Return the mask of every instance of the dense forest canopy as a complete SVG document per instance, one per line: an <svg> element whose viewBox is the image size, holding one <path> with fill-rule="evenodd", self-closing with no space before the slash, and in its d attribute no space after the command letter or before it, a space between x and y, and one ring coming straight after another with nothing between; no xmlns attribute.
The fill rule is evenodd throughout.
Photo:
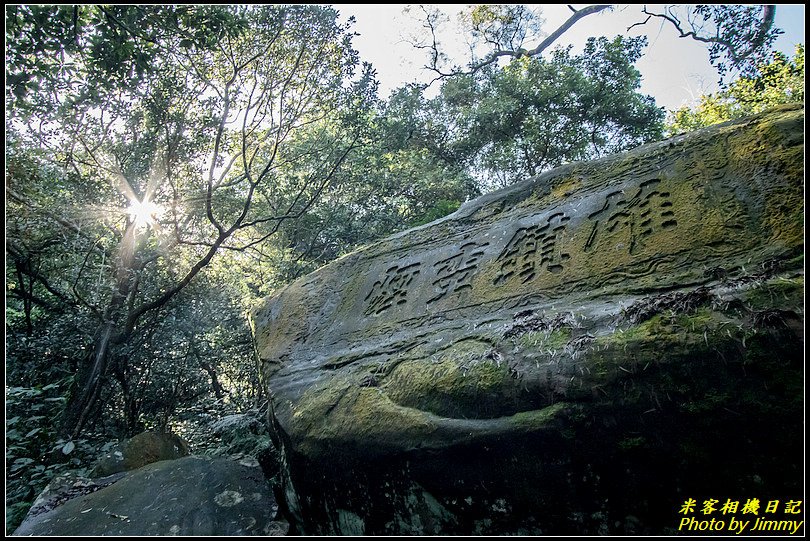
<svg viewBox="0 0 810 541"><path fill-rule="evenodd" d="M633 65L643 53L643 38L591 38L580 55L564 48L524 48L541 27L523 6L478 6L464 13L472 36L486 47L465 66L446 66L429 32L423 45L438 76L439 94L430 98L422 85L404 85L385 100L378 96L374 70L352 48L352 21L342 24L334 7L312 6L6 6L6 413L9 520L14 523L51 476L64 469L85 467L103 442L148 428L180 430L202 411L241 411L263 405L245 310L276 288L376 238L447 215L466 200L566 162L596 157L662 138L666 113L639 91L641 77ZM674 133L731 118L773 103L803 99L804 64L803 47L791 58L767 55L777 32L769 8L703 6L694 9L689 22L718 23L708 45L723 74L736 67L742 75L721 96L706 97L697 111L678 111L666 127ZM652 16L680 20L670 11ZM425 10L431 32L436 18Z"/></svg>

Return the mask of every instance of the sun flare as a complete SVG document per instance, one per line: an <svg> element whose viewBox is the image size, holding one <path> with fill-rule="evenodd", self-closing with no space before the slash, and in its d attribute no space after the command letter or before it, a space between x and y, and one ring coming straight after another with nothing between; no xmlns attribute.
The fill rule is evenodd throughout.
<svg viewBox="0 0 810 541"><path fill-rule="evenodd" d="M163 211L161 206L151 201L145 200L143 201L133 201L127 210L134 223L137 228L144 228L155 224L158 218Z"/></svg>

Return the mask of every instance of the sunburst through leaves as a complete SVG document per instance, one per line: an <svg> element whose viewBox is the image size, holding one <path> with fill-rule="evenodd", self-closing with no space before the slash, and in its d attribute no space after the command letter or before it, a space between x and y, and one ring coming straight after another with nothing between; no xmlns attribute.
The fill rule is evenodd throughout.
<svg viewBox="0 0 810 541"><path fill-rule="evenodd" d="M155 202L145 199L142 201L133 200L127 210L127 212L132 219L137 229L143 229L156 223L159 217L163 213L163 208Z"/></svg>

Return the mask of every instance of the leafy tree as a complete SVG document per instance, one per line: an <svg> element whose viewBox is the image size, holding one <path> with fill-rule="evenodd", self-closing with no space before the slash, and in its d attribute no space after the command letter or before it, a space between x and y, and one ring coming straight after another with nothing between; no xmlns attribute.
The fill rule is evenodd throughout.
<svg viewBox="0 0 810 541"><path fill-rule="evenodd" d="M449 111L448 117L454 138L454 153L491 186L505 185L570 160L586 159L621 150L661 137L663 112L655 108L652 98L639 95L640 77L632 65L640 56L643 43L640 39L588 40L583 55L574 58L569 51L551 48L577 22L612 8L608 5L591 5L577 10L570 5L571 16L547 35L542 35L541 11L522 5L472 5L457 16L469 39L470 56L465 65L452 62L443 50L439 37L447 17L437 8L419 7L425 35L412 44L428 54L426 68L436 75L432 82L443 81L441 95ZM730 72L749 74L769 53L780 30L774 26L775 6L689 6L669 5L658 11L642 7L641 20L630 28L658 20L678 31L680 37L704 42L722 80Z"/></svg>
<svg viewBox="0 0 810 541"><path fill-rule="evenodd" d="M773 27L777 7L773 5L750 6L738 5L696 5L690 6L668 5L660 11L651 11L645 6L641 12L648 16L642 25L654 18L661 20L670 25L679 33L679 37L690 39L707 44L710 62L718 69L721 84L728 72L736 72L743 76L751 77L756 73L758 65L766 61L774 43L783 30Z"/></svg>
<svg viewBox="0 0 810 541"><path fill-rule="evenodd" d="M47 115L60 106L73 107L82 102L108 100L121 89L135 90L156 71L155 63L163 58L171 47L212 47L225 36L243 28L246 20L233 11L215 7L167 6L47 6L9 5L6 9L6 65L7 107L16 115L34 111Z"/></svg>
<svg viewBox="0 0 810 541"><path fill-rule="evenodd" d="M471 56L465 67L450 63L440 44L441 27L446 18L438 9L421 7L421 17L426 36L413 41L414 46L428 52L428 63L425 67L436 74L436 80L461 75L469 75L494 64L503 58L537 57L550 49L555 42L580 20L613 8L609 5L592 5L579 9L569 5L571 14L567 20L547 35L541 37L542 21L540 11L523 5L474 5L459 13L460 25L469 33ZM743 75L753 75L757 65L766 59L777 37L783 32L774 26L776 7L772 5L754 6L732 5L667 5L658 11L642 7L640 15L647 18L629 27L642 26L655 19L675 29L681 38L693 39L707 45L710 62L715 65L722 80L727 73L735 71Z"/></svg>
<svg viewBox="0 0 810 541"><path fill-rule="evenodd" d="M286 221L298 219L316 202L359 139L351 125L339 122L335 136L316 146L297 145L299 131L363 106L370 75L352 81L358 61L345 26L338 26L334 9L309 6L275 7L105 8L21 7L8 10L7 49L11 113L6 125L21 162L8 168L7 183L12 213L21 219L11 234L23 317L33 325L37 300L56 303L91 318L85 355L78 360L74 382L63 418L63 434L75 438L90 420L97 418L112 370L121 364L128 347L142 339L220 251L245 251L270 239ZM41 226L43 240L31 246L29 230ZM70 237L74 245L67 254L57 242ZM39 164L30 170L22 162Z"/></svg>
<svg viewBox="0 0 810 541"><path fill-rule="evenodd" d="M457 135L454 145L494 185L506 185L569 161L587 159L623 150L660 137L663 111L655 106L653 98L639 94L640 74L632 65L640 57L645 38L617 38L610 40L605 38L589 39L581 55L571 55L571 48L555 50L549 59L524 56L516 59L502 69L485 69L475 75L457 76L442 85L441 98L448 111Z"/></svg>
<svg viewBox="0 0 810 541"><path fill-rule="evenodd" d="M457 209L462 202L479 194L478 186L467 170L462 158L454 154L449 128L439 101L426 100L417 86L408 86L396 90L386 102L379 101L363 115L343 120L355 124L361 134L356 147L338 167L330 184L301 218L284 224L279 230L278 243L264 243L251 253L249 267L244 267L252 291L267 290L267 283L284 283L360 246L397 231L437 219ZM341 131L335 127L319 123L302 132L295 143L304 147L323 143ZM253 281L258 269L264 269L261 280Z"/></svg>
<svg viewBox="0 0 810 541"><path fill-rule="evenodd" d="M805 76L804 71L804 45L798 44L792 59L780 52L774 52L771 61L760 65L755 76L738 78L724 90L715 94L703 95L696 108L683 107L673 112L667 123L667 130L671 135L686 132L760 112L779 104L804 101Z"/></svg>
<svg viewBox="0 0 810 541"><path fill-rule="evenodd" d="M428 52L429 62L425 67L437 75L435 80L461 75L471 75L484 68L494 65L502 58L515 58L539 56L548 49L568 30L579 20L610 8L610 5L594 5L577 10L570 6L572 14L564 23L532 48L525 48L524 43L539 40L541 25L540 10L532 10L523 5L474 5L459 14L461 26L471 36L470 47L471 57L465 68L457 65L446 66L449 60L447 56L442 50L438 36L446 19L437 7L427 8L420 6L424 29L429 36L412 41L415 47Z"/></svg>
<svg viewBox="0 0 810 541"><path fill-rule="evenodd" d="M250 332L232 277L215 281L206 274L184 289L160 314L161 321L151 320L144 324L144 330L123 347L109 367L111 377L118 385L106 388L103 401L111 410L107 417L108 431L133 435L146 428L165 430L178 410L190 407L209 396L229 404L233 409L246 410L256 404L258 397L263 395L260 389Z"/></svg>

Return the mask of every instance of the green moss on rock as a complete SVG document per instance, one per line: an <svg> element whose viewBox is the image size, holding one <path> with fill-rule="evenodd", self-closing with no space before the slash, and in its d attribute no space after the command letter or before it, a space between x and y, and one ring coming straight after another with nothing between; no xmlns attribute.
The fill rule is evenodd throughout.
<svg viewBox="0 0 810 541"><path fill-rule="evenodd" d="M91 477L104 477L115 473L137 469L154 462L175 459L189 455L188 443L176 434L157 432L142 432L119 444L110 452L99 459L91 473Z"/></svg>
<svg viewBox="0 0 810 541"><path fill-rule="evenodd" d="M744 292L741 296L744 303L754 310L766 309L776 305L784 307L788 306L799 308L803 306L804 294L804 276L795 277L781 277L770 279L759 284L755 284Z"/></svg>
<svg viewBox="0 0 810 541"><path fill-rule="evenodd" d="M528 430L532 431L548 427L550 422L569 409L570 405L566 403L560 402L538 410L534 410L516 413L510 419L510 423L517 428L521 430Z"/></svg>
<svg viewBox="0 0 810 541"><path fill-rule="evenodd" d="M572 330L569 328L563 328L552 331L531 331L524 334L517 338L518 342L523 348L541 351L556 351L564 348L570 342L572 335Z"/></svg>
<svg viewBox="0 0 810 541"><path fill-rule="evenodd" d="M364 448L363 452L370 453L375 449L397 448L411 441L419 441L434 431L436 427L425 412L395 404L379 387L360 387L359 382L342 379L338 382L333 381L309 389L301 398L293 411L293 421L303 441L302 450L306 453L317 453L321 444L332 445L336 442L343 442L346 446L343 450L349 452L357 447Z"/></svg>
<svg viewBox="0 0 810 541"><path fill-rule="evenodd" d="M382 387L387 396L398 404L430 412L443 417L464 418L491 418L513 413L518 406L519 387L510 373L506 363L501 359L501 355L486 342L475 340L465 340L438 352L429 360L409 360L399 363L386 379Z"/></svg>

